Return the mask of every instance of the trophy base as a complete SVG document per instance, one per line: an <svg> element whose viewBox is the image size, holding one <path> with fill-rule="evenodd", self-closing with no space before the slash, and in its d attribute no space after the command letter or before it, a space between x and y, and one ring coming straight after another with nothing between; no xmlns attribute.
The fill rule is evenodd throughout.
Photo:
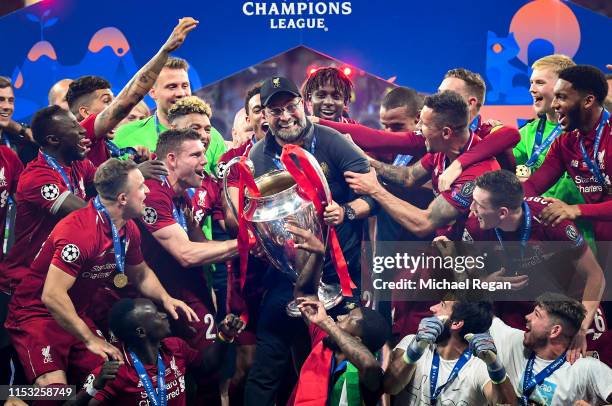
<svg viewBox="0 0 612 406"><path fill-rule="evenodd" d="M342 302L343 298L341 290L340 285L334 284L325 284L321 282L318 289L318 297L320 301L324 304L324 308L328 310L336 306ZM296 301L292 301L286 305L286 310L287 314L291 317L301 317L301 313L298 308Z"/></svg>

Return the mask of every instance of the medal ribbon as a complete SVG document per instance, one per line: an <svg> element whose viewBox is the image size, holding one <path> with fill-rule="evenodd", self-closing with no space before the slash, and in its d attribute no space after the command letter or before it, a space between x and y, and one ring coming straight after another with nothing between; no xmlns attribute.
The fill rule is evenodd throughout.
<svg viewBox="0 0 612 406"><path fill-rule="evenodd" d="M186 233L188 233L188 229L185 216L182 210L178 210L181 208L177 208L173 200L172 207L172 211L173 217L175 220L181 227ZM170 184L165 176L161 177L162 182L166 183L170 188L171 188Z"/></svg>
<svg viewBox="0 0 612 406"><path fill-rule="evenodd" d="M126 238L124 234L123 238L119 236L119 232L114 224L111 220L110 216L105 208L102 204L98 195L94 200L94 206L98 211L103 213L107 219L110 225L112 234L114 253L117 272L120 274L124 274L125 270L126 242ZM127 234L127 228L126 231Z"/></svg>
<svg viewBox="0 0 612 406"><path fill-rule="evenodd" d="M430 371L430 391L431 405L435 405L438 397L445 387L451 384L458 375L460 371L470 359L471 355L469 346L461 355L455 364L446 382L439 387L437 387L440 359L438 352L434 350L432 365Z"/></svg>
<svg viewBox="0 0 612 406"><path fill-rule="evenodd" d="M469 126L470 130L473 132L477 131L481 124L481 116L479 115L477 115L472 121Z"/></svg>
<svg viewBox="0 0 612 406"><path fill-rule="evenodd" d="M296 145L288 144L283 147L281 158L282 162L296 182L300 190L307 195L314 205L318 215L322 222L324 206L328 205L332 201L328 202L323 184L318 174L304 153L303 149ZM331 247L331 257L338 275L343 295L347 297L352 297L352 289L356 287L349 275L346 261L342 252L335 228L329 225L329 240ZM296 158L300 166L299 169L292 157Z"/></svg>
<svg viewBox="0 0 612 406"><path fill-rule="evenodd" d="M523 201L522 205L524 214L523 224L521 228L520 240L521 246L521 257L523 256L531 233L532 221L530 209L526 201ZM503 250L503 236L502 231L497 227L494 229L499 242Z"/></svg>
<svg viewBox="0 0 612 406"><path fill-rule="evenodd" d="M5 222L4 226L3 235L4 239L3 242L2 253L4 254L8 253L9 235L10 237L11 224L12 210L14 209L15 205L13 197L9 195L7 199L7 205Z"/></svg>
<svg viewBox="0 0 612 406"><path fill-rule="evenodd" d="M393 164L395 166L406 166L410 163L414 156L410 155L406 155L398 154L395 158Z"/></svg>
<svg viewBox="0 0 612 406"><path fill-rule="evenodd" d="M598 152L604 128L610 116L610 113L604 109L601 120L596 131L596 135L594 143L593 152L593 162L589 158L586 149L584 145L582 137L580 137L579 141L583 159L589 168L591 172L604 189L606 187L605 180L599 168L597 157Z"/></svg>
<svg viewBox="0 0 612 406"><path fill-rule="evenodd" d="M72 184L69 179L62 167L57 161L56 159L45 153L41 151L42 154L47 164L53 169L59 173L71 193L74 193L74 189Z"/></svg>
<svg viewBox="0 0 612 406"><path fill-rule="evenodd" d="M540 156L552 143L563 132L559 124L554 128L542 144L543 134L546 124L546 115L540 119L536 133L532 154L528 160L525 164L528 167L533 167L537 162Z"/></svg>
<svg viewBox="0 0 612 406"><path fill-rule="evenodd" d="M161 356L158 352L158 362L157 366L158 368L157 391L154 390L153 384L144 366L135 353L131 351L129 353L132 359L135 368L146 392L149 401L155 406L167 406L167 401L165 379L165 366Z"/></svg>
<svg viewBox="0 0 612 406"><path fill-rule="evenodd" d="M564 364L566 360L566 353L563 354L536 375L533 377L533 368L535 360L535 352L532 353L527 363L523 378L523 392L521 396L521 405L526 406L529 404L529 397L537 385L539 385L548 377Z"/></svg>
<svg viewBox="0 0 612 406"><path fill-rule="evenodd" d="M106 140L105 143L110 153L111 157L116 158L122 157L122 156L126 154L131 155L137 155L137 152L135 148L131 147L120 148L110 140Z"/></svg>
<svg viewBox="0 0 612 406"><path fill-rule="evenodd" d="M283 165L281 157L277 154L273 159L273 161L278 170L284 170L285 168ZM313 135L313 137L311 145L309 149L308 148L308 152L314 156L315 153L317 140L315 135ZM287 144L290 145L294 145L292 144Z"/></svg>

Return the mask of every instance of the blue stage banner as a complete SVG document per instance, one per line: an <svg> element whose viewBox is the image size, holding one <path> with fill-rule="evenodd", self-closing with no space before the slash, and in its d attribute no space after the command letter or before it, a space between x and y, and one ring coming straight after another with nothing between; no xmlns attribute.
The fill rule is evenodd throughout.
<svg viewBox="0 0 612 406"><path fill-rule="evenodd" d="M141 1L109 0L98 2L70 0L46 0L0 19L0 35L9 49L0 60L0 74L11 77L15 85L17 100L15 120L27 119L38 109L47 104L47 91L57 80L91 74L103 76L113 84L113 90L116 94L130 77L157 51L181 16L192 16L201 22L176 55L189 60L192 88L213 98L211 103L228 128L245 90L220 85L235 74L242 74L245 85L277 72L288 75L299 84L313 66L329 64L349 68L350 75L372 78L382 83L375 88L404 84L424 93L434 92L448 68L463 67L482 74L487 84L487 100L483 115L509 121L530 118L529 67L534 60L551 53L562 53L574 58L577 63L588 63L603 69L612 61L612 25L610 19L570 3L554 0L517 1L455 0L419 1L382 0L378 1L351 0L341 1L313 0L242 1L183 0L171 2L157 0ZM381 94L361 96L356 85L354 114L362 121L376 116Z"/></svg>

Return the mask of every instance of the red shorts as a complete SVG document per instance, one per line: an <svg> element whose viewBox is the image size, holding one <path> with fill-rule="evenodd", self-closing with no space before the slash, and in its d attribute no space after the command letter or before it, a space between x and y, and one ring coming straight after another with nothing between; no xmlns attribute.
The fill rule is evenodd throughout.
<svg viewBox="0 0 612 406"><path fill-rule="evenodd" d="M18 354L28 380L33 383L41 375L58 370L66 371L69 379L73 378L80 384L91 371L103 362L102 358L94 354L87 349L85 344L62 328L52 317L37 317L18 323L13 324L7 321L6 326L13 344ZM90 320L84 319L91 331L103 338L101 332L95 328Z"/></svg>
<svg viewBox="0 0 612 406"><path fill-rule="evenodd" d="M217 330L215 322L215 312L211 297L205 286L196 291L189 289L180 289L171 296L183 301L194 310L200 321L198 322L188 322L180 312L179 315L179 320L171 320L171 325L173 334L183 339L193 348L199 351L215 342Z"/></svg>

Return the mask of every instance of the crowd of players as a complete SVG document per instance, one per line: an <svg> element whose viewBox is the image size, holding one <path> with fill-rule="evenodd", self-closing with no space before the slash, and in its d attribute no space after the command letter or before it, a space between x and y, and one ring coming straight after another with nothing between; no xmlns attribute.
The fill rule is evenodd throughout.
<svg viewBox="0 0 612 406"><path fill-rule="evenodd" d="M49 106L35 113L29 126L11 120L16 100L11 82L0 77L0 224L6 225L0 237L1 384L33 384L43 388L76 385L79 391L67 404L338 405L482 405L486 404L591 405L612 403L612 340L607 329L604 273L612 239L612 167L606 151L612 151L609 85L603 72L562 55L550 55L533 63L530 89L535 117L519 130L513 124L480 119L486 86L479 74L461 68L448 70L436 93L425 97L410 88L396 87L384 95L380 109L381 130L366 127L349 118L349 104L354 95L351 80L337 68L321 68L309 74L301 89L285 77L274 76L246 90L244 111L238 112L230 148L211 124L212 108L191 93L186 61L169 54L179 48L199 22L184 17L154 57L114 96L109 82L95 75L60 81L49 92ZM316 295L320 280L331 285L339 281L325 246L309 231L290 223L297 247L312 256L297 282L271 267L257 246L251 251L245 280L239 266L239 222L222 192L221 177L226 176L229 197L237 208L242 181L238 170L224 170L232 157L249 156L256 177L283 167L278 157L286 144L297 144L315 156L326 176L333 199L324 209L322 221L335 228L355 290L328 313ZM370 238L377 255L384 255L387 241L433 241L439 254L454 255L454 242L494 241L504 260L480 279L510 282L517 291L529 284L541 293L536 299L494 302L453 290L437 301L395 298L364 306L361 299L371 297L362 242ZM554 275L567 293L549 292L550 276L537 274L550 258L562 258ZM284 307L295 299L304 318L290 318ZM152 115L141 100L149 93L157 105ZM23 167L24 151L35 146L38 154ZM24 404L13 396L7 404Z"/></svg>

